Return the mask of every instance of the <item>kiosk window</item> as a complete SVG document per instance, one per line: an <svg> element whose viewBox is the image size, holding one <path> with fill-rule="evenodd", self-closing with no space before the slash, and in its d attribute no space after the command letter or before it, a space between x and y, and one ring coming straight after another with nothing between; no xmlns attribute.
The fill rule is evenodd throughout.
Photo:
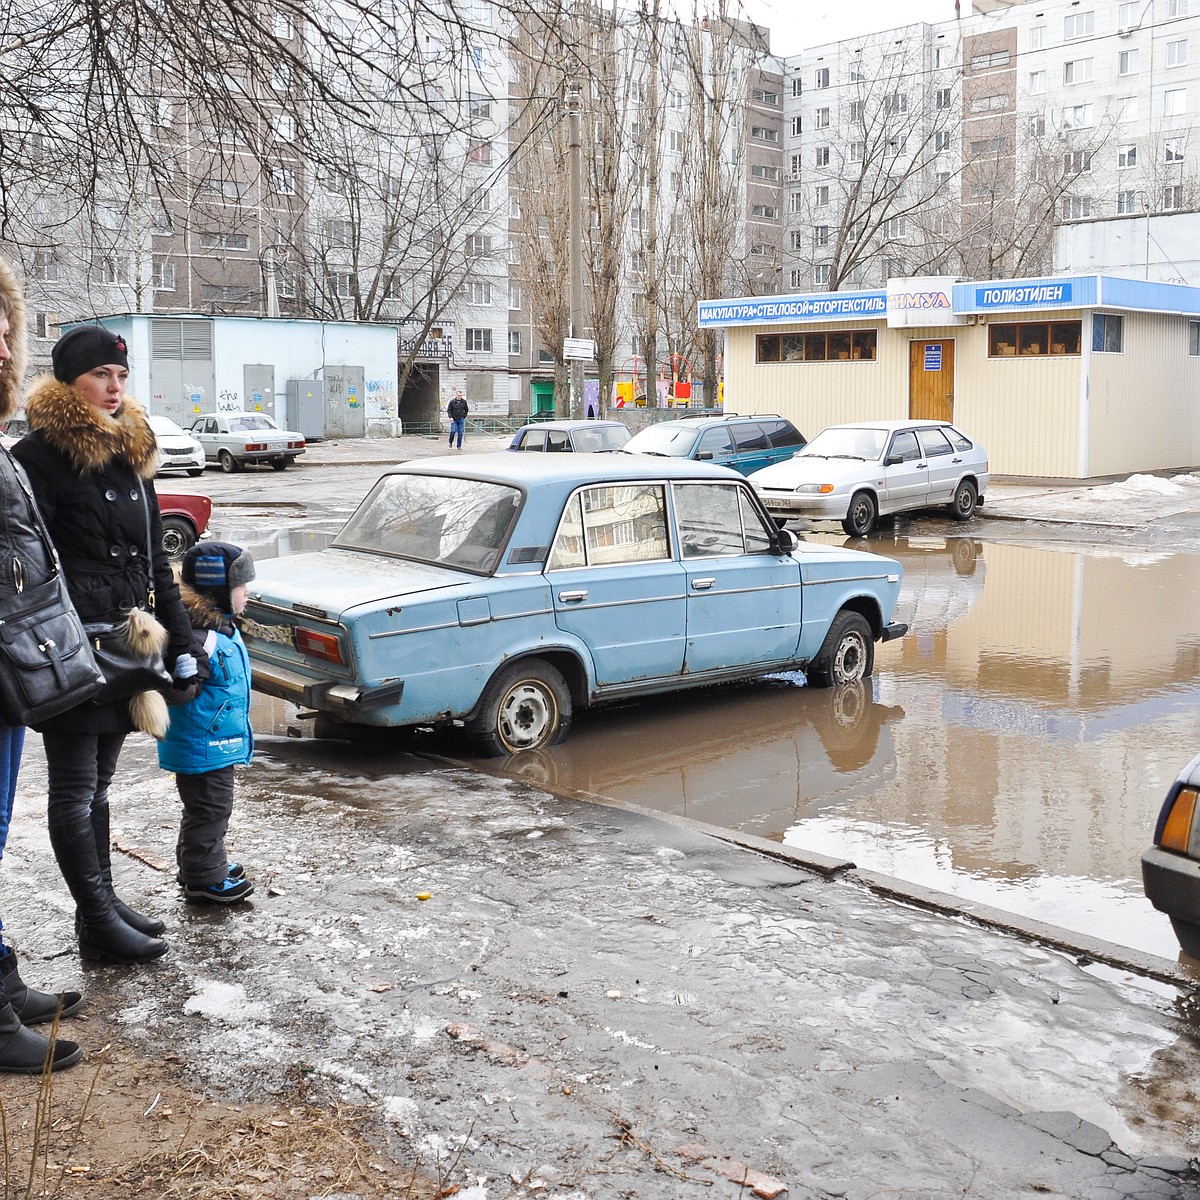
<svg viewBox="0 0 1200 1200"><path fill-rule="evenodd" d="M877 346L877 329L865 330L841 330L793 334L761 334L756 337L756 361L760 363L854 361L875 361Z"/></svg>
<svg viewBox="0 0 1200 1200"><path fill-rule="evenodd" d="M1074 320L1057 322L1028 322L1017 324L989 324L989 357L1074 356L1081 354L1082 321Z"/></svg>
<svg viewBox="0 0 1200 1200"><path fill-rule="evenodd" d="M1093 315L1093 333L1092 348L1094 352L1123 353L1123 319L1121 315L1097 313Z"/></svg>

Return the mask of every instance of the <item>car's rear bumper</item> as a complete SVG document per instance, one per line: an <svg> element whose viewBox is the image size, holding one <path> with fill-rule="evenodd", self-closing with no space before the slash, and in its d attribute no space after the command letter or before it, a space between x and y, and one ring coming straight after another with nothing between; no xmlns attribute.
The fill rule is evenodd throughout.
<svg viewBox="0 0 1200 1200"><path fill-rule="evenodd" d="M1155 908L1173 917L1200 926L1200 863L1176 853L1153 847L1144 852L1141 857L1143 882L1145 894Z"/></svg>
<svg viewBox="0 0 1200 1200"><path fill-rule="evenodd" d="M251 452L239 451L231 451L237 459L246 462L270 461L285 458L293 459L306 452L302 449L289 449L285 448Z"/></svg>
<svg viewBox="0 0 1200 1200"><path fill-rule="evenodd" d="M367 712L388 705L398 704L403 697L404 681L393 681L371 688L328 680L313 680L279 665L267 664L256 658L252 665L252 685L255 690L287 700L297 705L335 714L351 720Z"/></svg>
<svg viewBox="0 0 1200 1200"><path fill-rule="evenodd" d="M879 640L883 642L895 640L905 636L909 628L908 623L893 622L884 627L881 632Z"/></svg>

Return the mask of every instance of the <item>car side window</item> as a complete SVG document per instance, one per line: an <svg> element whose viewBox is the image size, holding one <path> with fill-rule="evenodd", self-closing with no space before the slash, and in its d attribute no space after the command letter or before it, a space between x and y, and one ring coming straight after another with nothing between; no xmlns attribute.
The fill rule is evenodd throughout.
<svg viewBox="0 0 1200 1200"><path fill-rule="evenodd" d="M541 430L531 430L526 432L523 439L517 448L521 451L528 451L539 452L544 450L545 442L545 432Z"/></svg>
<svg viewBox="0 0 1200 1200"><path fill-rule="evenodd" d="M737 449L739 453L770 449L770 443L764 430L756 422L746 422L734 426L733 430Z"/></svg>
<svg viewBox="0 0 1200 1200"><path fill-rule="evenodd" d="M714 458L731 455L733 451L733 445L729 430L724 427L714 427L704 431L699 440L696 450L696 458L708 455Z"/></svg>
<svg viewBox="0 0 1200 1200"><path fill-rule="evenodd" d="M667 532L665 490L662 484L632 484L628 485L599 485L585 489L573 496L566 507L554 540L548 564L549 570L669 559L670 547Z"/></svg>
<svg viewBox="0 0 1200 1200"><path fill-rule="evenodd" d="M744 489L734 484L674 484L673 492L680 543L683 559L764 552L772 545L770 535Z"/></svg>
<svg viewBox="0 0 1200 1200"><path fill-rule="evenodd" d="M887 457L898 457L905 462L918 460L921 456L915 433L911 430L906 430L898 433L894 436Z"/></svg>
<svg viewBox="0 0 1200 1200"><path fill-rule="evenodd" d="M766 432L773 447L778 448L795 447L799 448L805 444L805 439L790 421L781 419L772 421L764 421L760 423Z"/></svg>
<svg viewBox="0 0 1200 1200"><path fill-rule="evenodd" d="M546 448L547 452L568 452L572 450L568 435L565 431L559 430L552 430L547 432L547 443Z"/></svg>
<svg viewBox="0 0 1200 1200"><path fill-rule="evenodd" d="M943 432L937 428L924 428L918 431L918 436L924 456L928 458L951 454L953 449Z"/></svg>
<svg viewBox="0 0 1200 1200"><path fill-rule="evenodd" d="M950 440L955 449L959 451L966 451L973 449L973 444L967 437L951 426L944 426L941 430Z"/></svg>

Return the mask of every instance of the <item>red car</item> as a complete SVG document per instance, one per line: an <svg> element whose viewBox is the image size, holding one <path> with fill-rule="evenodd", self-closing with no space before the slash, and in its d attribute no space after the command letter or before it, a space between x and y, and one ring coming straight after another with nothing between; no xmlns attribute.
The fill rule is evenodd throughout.
<svg viewBox="0 0 1200 1200"><path fill-rule="evenodd" d="M211 514L212 503L208 496L158 492L158 496L163 528L163 550L173 559L179 558L206 533Z"/></svg>

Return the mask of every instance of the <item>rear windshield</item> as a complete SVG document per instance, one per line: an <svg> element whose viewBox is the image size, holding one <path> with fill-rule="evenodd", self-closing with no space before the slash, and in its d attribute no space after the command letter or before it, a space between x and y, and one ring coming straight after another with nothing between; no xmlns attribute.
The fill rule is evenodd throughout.
<svg viewBox="0 0 1200 1200"><path fill-rule="evenodd" d="M273 430L278 428L268 416L255 414L230 419L229 426L231 432L240 432L258 430Z"/></svg>
<svg viewBox="0 0 1200 1200"><path fill-rule="evenodd" d="M441 565L480 574L491 574L505 549L523 495L516 487L466 479L432 475L404 474L383 477L335 538L333 546Z"/></svg>
<svg viewBox="0 0 1200 1200"><path fill-rule="evenodd" d="M632 437L623 447L626 452L652 454L676 457L688 457L696 441L697 431L696 426L682 426L671 420L647 427Z"/></svg>

